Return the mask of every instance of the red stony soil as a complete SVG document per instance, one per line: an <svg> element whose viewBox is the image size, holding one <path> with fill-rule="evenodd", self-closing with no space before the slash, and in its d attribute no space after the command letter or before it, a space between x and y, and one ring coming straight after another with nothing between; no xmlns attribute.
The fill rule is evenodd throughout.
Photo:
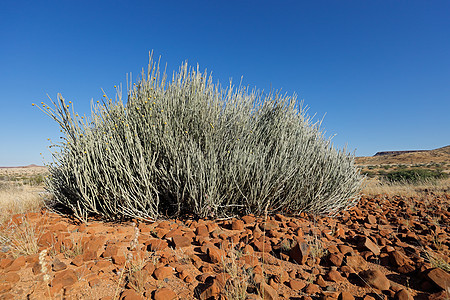
<svg viewBox="0 0 450 300"><path fill-rule="evenodd" d="M314 217L303 213L299 218L279 215L265 217L245 216L239 219L221 220L163 220L152 223L140 221L116 224L93 221L86 225L47 211L14 216L2 229L24 228L30 223L38 236L39 251L48 250L40 255L13 256L14 244L4 244L0 250L0 299L365 299L450 299L450 273L432 265L426 253L434 253L449 265L450 261L450 207L450 195L439 196L427 195L420 199L378 196L373 198L363 198L357 206L334 217ZM230 294L237 287L248 282L247 297L239 298Z"/></svg>

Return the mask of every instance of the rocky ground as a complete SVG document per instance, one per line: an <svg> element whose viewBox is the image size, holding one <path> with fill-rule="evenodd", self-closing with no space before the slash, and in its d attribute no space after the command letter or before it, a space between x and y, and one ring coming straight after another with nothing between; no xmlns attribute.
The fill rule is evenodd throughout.
<svg viewBox="0 0 450 300"><path fill-rule="evenodd" d="M14 216L0 228L9 238L4 238L0 256L0 299L366 299L450 299L450 238L450 195L438 196L428 194L420 199L380 196L362 199L358 206L335 217L316 217L304 214L299 217L278 215L265 217L245 216L241 218L225 220L163 220L155 222L138 221L118 224L93 221L86 225L47 211Z"/></svg>

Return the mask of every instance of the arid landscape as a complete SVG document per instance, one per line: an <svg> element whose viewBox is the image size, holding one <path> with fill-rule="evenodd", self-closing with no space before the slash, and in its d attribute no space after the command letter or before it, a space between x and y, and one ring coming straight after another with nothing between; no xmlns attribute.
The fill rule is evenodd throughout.
<svg viewBox="0 0 450 300"><path fill-rule="evenodd" d="M448 178L423 181L419 183L389 182L384 179L390 172L423 169L448 174L450 169L450 146L437 150L356 158L356 162L367 176L361 200L356 206L335 216L318 216L303 214L295 217L281 214L256 216L248 215L224 220L183 218L152 221L138 219L123 223L108 223L92 219L86 224L75 219L59 215L45 208L43 200L51 197L43 188L47 168L35 166L16 168L0 168L1 229L0 234L0 299L306 299L406 299L450 299L450 182Z"/></svg>

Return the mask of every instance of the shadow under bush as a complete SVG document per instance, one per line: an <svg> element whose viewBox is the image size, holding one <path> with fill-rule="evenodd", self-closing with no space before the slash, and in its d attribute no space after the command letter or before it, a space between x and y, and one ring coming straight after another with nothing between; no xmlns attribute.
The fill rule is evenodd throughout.
<svg viewBox="0 0 450 300"><path fill-rule="evenodd" d="M43 103L39 108L59 123L64 134L62 142L58 144L59 150L53 153L54 162L49 165L48 190L55 195L55 203L69 209L79 218L84 220L90 216L98 216L111 220L129 217L152 218L190 214L200 217L225 217L237 214L282 212L296 214L305 211L320 214L334 214L357 203L362 177L354 164L354 157L344 150L335 149L329 140L325 139L318 123L314 123L296 98L271 93L267 95L241 87L236 88L231 85L226 89L212 83L211 77L183 64L170 81L165 74L160 74L159 67L150 57L148 71L139 82L128 89L127 102L123 102L119 87L114 101L105 95L101 104L93 105L91 118L80 117L74 111L72 103L67 103L60 94L51 107Z"/></svg>

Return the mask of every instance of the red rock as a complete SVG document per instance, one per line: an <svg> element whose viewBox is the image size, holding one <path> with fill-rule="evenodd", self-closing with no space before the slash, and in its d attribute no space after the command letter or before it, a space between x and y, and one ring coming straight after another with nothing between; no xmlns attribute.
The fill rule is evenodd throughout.
<svg viewBox="0 0 450 300"><path fill-rule="evenodd" d="M379 247L370 239L371 238L365 237L364 241L363 246L372 252L374 255L378 256L380 254L380 250Z"/></svg>
<svg viewBox="0 0 450 300"><path fill-rule="evenodd" d="M184 281L184 282L188 283L192 283L194 281L194 277L190 274L188 275L183 279Z"/></svg>
<svg viewBox="0 0 450 300"><path fill-rule="evenodd" d="M342 291L339 296L338 299L339 300L353 300L355 299L353 295L350 293L346 291Z"/></svg>
<svg viewBox="0 0 450 300"><path fill-rule="evenodd" d="M269 280L268 284L273 288L275 289L273 290L278 290L279 288L279 283L274 280L275 279L271 277L270 279L269 277Z"/></svg>
<svg viewBox="0 0 450 300"><path fill-rule="evenodd" d="M151 240L147 240L145 243L147 246L147 250L150 251L160 251L165 249L168 248L168 242L160 239L149 239Z"/></svg>
<svg viewBox="0 0 450 300"><path fill-rule="evenodd" d="M263 243L262 240L257 240L252 243L254 247L255 247L258 252L270 253L272 250L271 244L268 242Z"/></svg>
<svg viewBox="0 0 450 300"><path fill-rule="evenodd" d="M164 237L165 239L169 239L174 237L175 236L181 236L183 235L183 231L182 233L181 229L177 228L178 229L174 229L165 234Z"/></svg>
<svg viewBox="0 0 450 300"><path fill-rule="evenodd" d="M392 264L396 267L398 267L402 266L406 264L410 264L412 263L410 259L408 258L403 254L399 251L394 251L389 253L389 259L391 263Z"/></svg>
<svg viewBox="0 0 450 300"><path fill-rule="evenodd" d="M268 220L264 223L260 223L259 226L262 231L264 231L265 229L266 232L270 230L278 230L279 228L279 223L273 220Z"/></svg>
<svg viewBox="0 0 450 300"><path fill-rule="evenodd" d="M52 263L52 270L55 272L61 271L67 268L66 264L62 262L57 258L55 258Z"/></svg>
<svg viewBox="0 0 450 300"><path fill-rule="evenodd" d="M210 247L208 248L207 249L207 254L209 258L212 263L222 263L224 259L227 255L225 251L216 248Z"/></svg>
<svg viewBox="0 0 450 300"><path fill-rule="evenodd" d="M116 245L112 244L108 244L105 249L106 250L102 253L101 257L106 258L113 257L111 256L117 255L118 251L119 248Z"/></svg>
<svg viewBox="0 0 450 300"><path fill-rule="evenodd" d="M21 257L16 258L10 265L7 269L8 272L13 271L18 271L26 264L26 260L24 256L19 256Z"/></svg>
<svg viewBox="0 0 450 300"><path fill-rule="evenodd" d="M55 233L60 232L66 232L68 231L67 227L67 223L64 222L60 222L56 224L48 227L49 232Z"/></svg>
<svg viewBox="0 0 450 300"><path fill-rule="evenodd" d="M158 267L160 268L156 268L153 273L154 277L158 280L163 280L163 279L171 277L173 274L173 268L171 267Z"/></svg>
<svg viewBox="0 0 450 300"><path fill-rule="evenodd" d="M303 280L291 279L289 282L289 287L294 290L299 290L303 289L306 285L306 282Z"/></svg>
<svg viewBox="0 0 450 300"><path fill-rule="evenodd" d="M178 235L176 235L172 237L172 241L175 246L176 249L190 246L192 240L184 236Z"/></svg>
<svg viewBox="0 0 450 300"><path fill-rule="evenodd" d="M135 290L131 289L126 289L121 295L120 299L123 300L145 300L145 298L137 293Z"/></svg>
<svg viewBox="0 0 450 300"><path fill-rule="evenodd" d="M72 264L78 267L84 264L83 255L79 254L81 255L77 255L72 261L71 264Z"/></svg>
<svg viewBox="0 0 450 300"><path fill-rule="evenodd" d="M170 229L166 228L155 228L152 233L152 235L159 239L163 238L164 236L170 232Z"/></svg>
<svg viewBox="0 0 450 300"><path fill-rule="evenodd" d="M38 261L36 262L32 265L32 271L33 275L39 275L37 274L41 273L41 266L39 262Z"/></svg>
<svg viewBox="0 0 450 300"><path fill-rule="evenodd" d="M377 219L376 217L372 215L368 215L366 219L366 221L370 224L375 224L377 223Z"/></svg>
<svg viewBox="0 0 450 300"><path fill-rule="evenodd" d="M351 273L352 274L357 273L354 269L346 265L342 265L340 268L340 272L346 277L349 277Z"/></svg>
<svg viewBox="0 0 450 300"><path fill-rule="evenodd" d="M344 255L340 253L334 254L335 253L331 253L328 258L329 262L333 265L338 267L341 266L343 261Z"/></svg>
<svg viewBox="0 0 450 300"><path fill-rule="evenodd" d="M432 268L434 269L430 269L425 272L426 277L433 283L440 288L444 290L450 288L450 274L443 270L439 268Z"/></svg>
<svg viewBox="0 0 450 300"><path fill-rule="evenodd" d="M41 236L38 242L38 246L41 247L49 247L56 243L56 239L53 234L52 232L48 231Z"/></svg>
<svg viewBox="0 0 450 300"><path fill-rule="evenodd" d="M149 274L153 274L153 273L156 268L154 263L152 262L147 262L145 266L144 265L143 270L146 270Z"/></svg>
<svg viewBox="0 0 450 300"><path fill-rule="evenodd" d="M10 266L14 260L10 258L4 258L0 260L0 268L3 269L4 269Z"/></svg>
<svg viewBox="0 0 450 300"><path fill-rule="evenodd" d="M252 255L244 255L239 259L246 264L250 265L250 266L254 267L258 266L259 262L258 258L256 256Z"/></svg>
<svg viewBox="0 0 450 300"><path fill-rule="evenodd" d="M102 282L103 281L98 278L92 278L94 279L90 279L88 282L89 286L92 288L99 286Z"/></svg>
<svg viewBox="0 0 450 300"><path fill-rule="evenodd" d="M267 284L263 282L259 283L258 282L257 287L259 292L261 296L264 300L273 300L278 299L278 294L276 290L274 288Z"/></svg>
<svg viewBox="0 0 450 300"><path fill-rule="evenodd" d="M312 283L308 285L305 290L305 293L309 295L315 295L316 293L320 293L322 291L320 287L318 285L314 284L312 284Z"/></svg>
<svg viewBox="0 0 450 300"><path fill-rule="evenodd" d="M327 246L327 249L329 253L336 254L340 252L336 245L332 244L331 244Z"/></svg>
<svg viewBox="0 0 450 300"><path fill-rule="evenodd" d="M242 219L243 220L245 224L251 224L255 222L255 217L247 215L248 216L243 216Z"/></svg>
<svg viewBox="0 0 450 300"><path fill-rule="evenodd" d="M368 285L383 291L384 290L388 290L390 287L390 283L386 276L380 271L378 270L365 270L367 271L362 271L359 273L360 277L364 280L364 283L368 284Z"/></svg>
<svg viewBox="0 0 450 300"><path fill-rule="evenodd" d="M236 219L232 221L231 228L233 230L244 230L244 222L241 220L236 220Z"/></svg>
<svg viewBox="0 0 450 300"><path fill-rule="evenodd" d="M197 234L195 235L202 236L209 236L209 232L206 226L204 225L199 225L196 229L195 233Z"/></svg>
<svg viewBox="0 0 450 300"><path fill-rule="evenodd" d="M56 273L51 283L52 286L58 286L65 287L70 286L77 282L78 280L75 271L71 269L67 269L67 270L60 272Z"/></svg>
<svg viewBox="0 0 450 300"><path fill-rule="evenodd" d="M20 280L20 276L17 273L13 272L9 272L0 277L2 278L0 280L3 283L13 284L19 281Z"/></svg>
<svg viewBox="0 0 450 300"><path fill-rule="evenodd" d="M309 245L305 242L300 242L302 243L297 243L290 251L289 255L291 259L295 262L299 264L305 264L308 258L310 253L310 249Z"/></svg>
<svg viewBox="0 0 450 300"><path fill-rule="evenodd" d="M103 247L106 239L104 236L95 236L97 237L93 237L84 245L83 256L83 260L86 261L98 259L103 251Z"/></svg>
<svg viewBox="0 0 450 300"><path fill-rule="evenodd" d="M1 294L5 293L11 290L12 289L12 285L10 284L4 283L0 283L0 294Z"/></svg>
<svg viewBox="0 0 450 300"><path fill-rule="evenodd" d="M318 275L317 280L316 278L315 284L316 284L322 288L324 288L328 285L327 284L321 275Z"/></svg>
<svg viewBox="0 0 450 300"><path fill-rule="evenodd" d="M331 270L327 273L326 278L329 281L336 282L340 282L345 280L338 271L334 270Z"/></svg>
<svg viewBox="0 0 450 300"><path fill-rule="evenodd" d="M354 251L352 247L345 245L339 245L338 247L340 252L344 255L348 254L349 253L354 253Z"/></svg>
<svg viewBox="0 0 450 300"><path fill-rule="evenodd" d="M196 236L194 232L192 231L187 231L189 232L185 232L183 235L183 236L188 238L192 241L195 236Z"/></svg>
<svg viewBox="0 0 450 300"><path fill-rule="evenodd" d="M108 260L100 260L96 262L95 265L97 267L100 269L104 269L110 267L112 264L112 262Z"/></svg>
<svg viewBox="0 0 450 300"><path fill-rule="evenodd" d="M359 255L353 255L351 256L347 256L346 259L346 265L351 268L357 273L366 269L367 267L367 262Z"/></svg>
<svg viewBox="0 0 450 300"><path fill-rule="evenodd" d="M399 300L414 300L414 299L409 292L404 289L402 289L396 293L394 297L394 299Z"/></svg>
<svg viewBox="0 0 450 300"><path fill-rule="evenodd" d="M247 244L247 245L244 246L243 250L243 254L253 255L254 254L254 250L252 246L251 248L251 246Z"/></svg>
<svg viewBox="0 0 450 300"><path fill-rule="evenodd" d="M206 300L211 298L214 299L220 294L221 290L219 286L218 286L216 282L214 282L204 290L200 295L200 299L202 300Z"/></svg>
<svg viewBox="0 0 450 300"><path fill-rule="evenodd" d="M226 285L228 281L231 277L231 275L225 272L222 272L216 276L215 280L217 284L221 289L225 288Z"/></svg>
<svg viewBox="0 0 450 300"><path fill-rule="evenodd" d="M153 300L171 300L176 299L178 298L175 292L168 288L163 287L155 291Z"/></svg>

